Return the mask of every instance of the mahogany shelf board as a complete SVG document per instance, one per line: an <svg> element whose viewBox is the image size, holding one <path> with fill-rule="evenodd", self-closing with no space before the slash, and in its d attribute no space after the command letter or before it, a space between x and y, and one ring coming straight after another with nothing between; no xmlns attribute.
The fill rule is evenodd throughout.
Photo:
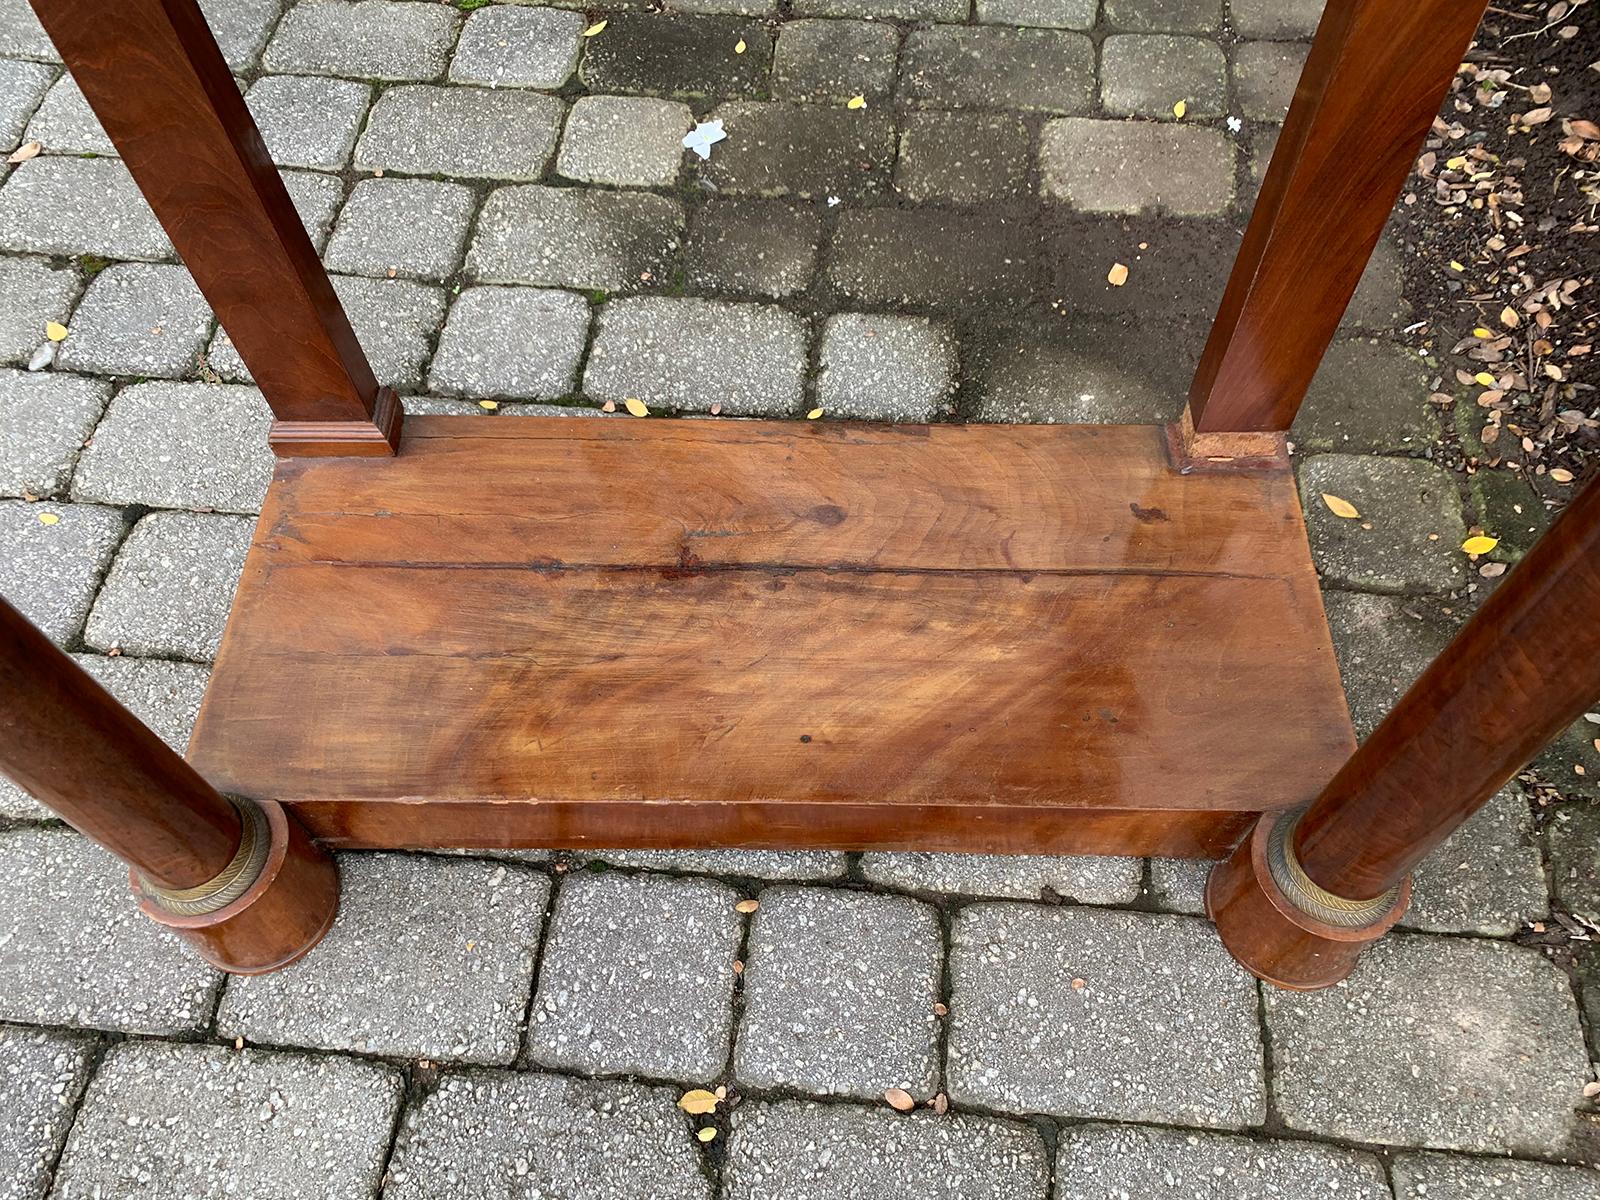
<svg viewBox="0 0 1600 1200"><path fill-rule="evenodd" d="M1221 855L1257 813L1311 800L1355 746L1290 471L1181 472L1169 463L1163 429L1146 426L879 426L829 422L421 417L407 420L398 457L282 459L263 509L189 755L220 790L288 803L317 836L345 846L883 847L1009 852Z"/></svg>

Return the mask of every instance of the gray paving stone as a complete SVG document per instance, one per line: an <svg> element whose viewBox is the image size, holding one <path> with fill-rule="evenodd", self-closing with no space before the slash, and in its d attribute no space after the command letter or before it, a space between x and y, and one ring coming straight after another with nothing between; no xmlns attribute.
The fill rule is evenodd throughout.
<svg viewBox="0 0 1600 1200"><path fill-rule="evenodd" d="M303 0L284 14L263 56L263 68L272 72L330 75L379 80L416 81L435 79L444 73L454 46L459 15L452 7L381 0Z"/></svg>
<svg viewBox="0 0 1600 1200"><path fill-rule="evenodd" d="M344 198L344 183L339 177L314 172L289 170L280 172L285 186L314 247L320 252L327 242L334 218Z"/></svg>
<svg viewBox="0 0 1600 1200"><path fill-rule="evenodd" d="M1494 561L1512 563L1521 559L1549 526L1551 518L1539 496L1525 479L1506 470L1481 468L1466 479L1473 515L1483 529L1499 538L1499 545L1487 556Z"/></svg>
<svg viewBox="0 0 1600 1200"><path fill-rule="evenodd" d="M870 308L928 308L959 313L978 307L1000 309L1028 302L1036 295L1043 272L1042 247L1035 213L996 206L981 211L928 206L902 209L884 207L844 211L839 218L824 274L828 286L847 304ZM947 248L959 245L963 253L952 258Z"/></svg>
<svg viewBox="0 0 1600 1200"><path fill-rule="evenodd" d="M56 1031L0 1026L0 1200L41 1200L48 1191L53 1168L74 1117L74 1110L90 1074L93 1043L82 1037Z"/></svg>
<svg viewBox="0 0 1600 1200"><path fill-rule="evenodd" d="M0 370L0 496L56 496L65 492L81 447L93 431L110 394L109 382L55 373L30 374L22 371ZM0 259L0 289L5 285L4 261Z"/></svg>
<svg viewBox="0 0 1600 1200"><path fill-rule="evenodd" d="M258 513L274 469L274 457L266 439L273 417L259 391L249 387L180 383L149 383L126 387L113 399L91 443L82 454L73 483L73 499L108 504L137 504L160 508L192 508L244 513Z"/></svg>
<svg viewBox="0 0 1600 1200"><path fill-rule="evenodd" d="M939 108L1001 108L1059 113L1079 113L1091 106L1094 78L1094 49L1086 35L1050 30L939 26L910 33L902 51L899 96L910 104Z"/></svg>
<svg viewBox="0 0 1600 1200"><path fill-rule="evenodd" d="M1580 801L1562 805L1553 813L1546 829L1549 851L1552 892L1557 906L1577 915L1600 921L1600 806Z"/></svg>
<svg viewBox="0 0 1600 1200"><path fill-rule="evenodd" d="M841 313L828 317L823 328L815 402L831 416L880 421L928 421L948 411L957 380L958 356L955 335L947 322L912 316Z"/></svg>
<svg viewBox="0 0 1600 1200"><path fill-rule="evenodd" d="M996 340L977 369L980 397L975 416L978 421L1034 424L1081 423L1160 423L1175 418L1185 402L1189 365L1178 347L1171 345L1156 359L1141 352L1144 337L1139 330L1113 321L1087 320L1052 321L1042 329L1030 322Z"/></svg>
<svg viewBox="0 0 1600 1200"><path fill-rule="evenodd" d="M879 1100L887 1088L900 1087L919 1100L930 1100L939 1085L938 1020L933 1007L939 1001L943 939L935 909L914 900L832 889L783 887L764 890L750 930L744 976L744 1008L734 1054L734 1075L744 1085Z"/></svg>
<svg viewBox="0 0 1600 1200"><path fill-rule="evenodd" d="M126 528L121 511L97 506L46 503L32 504L20 500L0 502L0 594L56 643L65 645L77 636L83 625L102 577ZM54 523L40 519L55 517Z"/></svg>
<svg viewBox="0 0 1600 1200"><path fill-rule="evenodd" d="M1433 464L1401 459L1327 453L1305 459L1299 469L1300 491L1314 558L1323 579L1342 586L1388 593L1441 592L1466 583L1466 556L1458 549L1467 535L1455 477ZM1359 519L1338 518L1320 498L1326 492L1352 503L1360 515Z"/></svg>
<svg viewBox="0 0 1600 1200"><path fill-rule="evenodd" d="M508 180L536 180L543 175L554 148L565 105L560 100L540 93L423 85L404 85L387 89L377 101L356 150L355 163L358 170L391 169L408 173Z"/></svg>
<svg viewBox="0 0 1600 1200"><path fill-rule="evenodd" d="M1412 902L1402 921L1406 927L1431 932L1508 936L1549 914L1549 895L1539 849L1533 833L1529 802L1515 785L1508 785L1425 859L1414 873Z"/></svg>
<svg viewBox="0 0 1600 1200"><path fill-rule="evenodd" d="M677 1090L539 1074L471 1071L451 1074L406 1114L383 1193L390 1200L507 1200L514 1196L606 1197L610 1200L711 1200L711 1189L676 1102Z"/></svg>
<svg viewBox="0 0 1600 1200"><path fill-rule="evenodd" d="M1334 1195L1351 1200L1391 1200L1380 1160L1372 1155L1304 1142L1253 1139L1184 1130L1089 1124L1065 1129L1057 1148L1055 1200L1099 1200L1103 1197L1181 1195L1188 1200L1303 1200Z"/></svg>
<svg viewBox="0 0 1600 1200"><path fill-rule="evenodd" d="M1175 119L1174 104L1184 101L1188 118L1214 117L1227 109L1227 63L1218 44L1204 39L1164 34L1112 34L1101 45L1101 102L1108 114Z"/></svg>
<svg viewBox="0 0 1600 1200"><path fill-rule="evenodd" d="M132 655L209 662L215 657L252 534L253 519L242 516L157 511L139 520L117 554L85 627L84 639L91 648L105 652L117 648Z"/></svg>
<svg viewBox="0 0 1600 1200"><path fill-rule="evenodd" d="M1596 1200L1600 1195L1600 1174L1592 1169L1504 1159L1482 1159L1435 1153L1396 1156L1392 1166L1395 1200L1507 1200L1538 1197L1542 1200Z"/></svg>
<svg viewBox="0 0 1600 1200"><path fill-rule="evenodd" d="M976 14L979 22L1002 25L1053 28L1085 31L1094 26L1098 0L976 0Z"/></svg>
<svg viewBox="0 0 1600 1200"><path fill-rule="evenodd" d="M685 248L685 284L690 291L720 294L785 297L805 291L813 278L822 231L821 221L813 211L777 200L746 198L707 203L696 210Z"/></svg>
<svg viewBox="0 0 1600 1200"><path fill-rule="evenodd" d="M367 1053L505 1065L515 1060L550 883L543 875L518 865L448 857L386 853L341 856L342 894L338 916L325 938L293 970L270 975L231 978L218 1013L218 1028L226 1037Z"/></svg>
<svg viewBox="0 0 1600 1200"><path fill-rule="evenodd" d="M1338 451L1356 453L1415 452L1434 448L1441 435L1439 418L1429 399L1429 378L1412 351L1377 340L1334 341L1325 355L1291 431L1290 439L1301 452Z"/></svg>
<svg viewBox="0 0 1600 1200"><path fill-rule="evenodd" d="M1106 23L1115 29L1139 32L1173 32L1208 33L1217 30L1221 23L1223 0L1104 0L1103 11Z"/></svg>
<svg viewBox="0 0 1600 1200"><path fill-rule="evenodd" d="M1534 764L1545 778L1556 781L1566 794L1600 798L1600 744L1600 728L1580 719L1535 758Z"/></svg>
<svg viewBox="0 0 1600 1200"><path fill-rule="evenodd" d="M1150 862L1150 884L1147 894L1153 907L1162 911L1195 915L1205 915L1204 891L1210 872L1215 864L1209 860L1152 858Z"/></svg>
<svg viewBox="0 0 1600 1200"><path fill-rule="evenodd" d="M133 1200L182 1196L202 1200L239 1196L315 1196L333 1200L362 1200L374 1194L381 1174L393 1121L404 1087L399 1074L384 1065L323 1056L254 1051L238 1052L227 1047L134 1042L113 1047L93 1080L65 1150L54 1195L59 1200L96 1200L110 1196Z"/></svg>
<svg viewBox="0 0 1600 1200"><path fill-rule="evenodd" d="M598 850L587 856L574 856L580 861L598 859L613 865L655 870L752 877L771 880L820 880L838 878L844 874L849 862L844 852L814 850L790 851L712 849L708 850ZM591 414L598 410L586 409Z"/></svg>
<svg viewBox="0 0 1600 1200"><path fill-rule="evenodd" d="M0 55L54 62L60 62L59 57L27 0L0 0Z"/></svg>
<svg viewBox="0 0 1600 1200"><path fill-rule="evenodd" d="M869 852L862 857L862 871L868 880L889 887L919 891L1034 900L1050 895L1083 904L1129 904L1138 897L1143 864L1136 858L1051 856L1047 855L954 854L909 852Z"/></svg>
<svg viewBox="0 0 1600 1200"><path fill-rule="evenodd" d="M593 417L620 416L620 413L606 413L599 408L585 404L576 402L556 404L532 403L509 403L501 404L497 413L503 417Z"/></svg>
<svg viewBox="0 0 1600 1200"><path fill-rule="evenodd" d="M758 96L766 91L772 58L772 37L763 23L736 17L683 14L671 15L646 12L612 12L602 34L586 40L579 77L590 92L662 95L691 99L721 99ZM747 47L741 55L733 50L741 40Z"/></svg>
<svg viewBox="0 0 1600 1200"><path fill-rule="evenodd" d="M590 322L589 307L582 297L558 290L487 286L465 289L452 306L429 375L429 388L435 392L484 398L558 399L575 391L576 373L587 339Z"/></svg>
<svg viewBox="0 0 1600 1200"><path fill-rule="evenodd" d="M728 137L713 148L711 160L700 167L700 177L725 194L821 199L827 196L859 201L886 191L894 162L896 141L893 118L888 112L872 107L862 110L781 102L733 102L716 107L709 119L722 119Z"/></svg>
<svg viewBox="0 0 1600 1200"><path fill-rule="evenodd" d="M1255 983L1231 961L1208 923L1186 917L1078 908L1049 908L1003 903L970 906L957 913L952 930L948 1088L951 1100L1007 1110L1218 1127L1256 1125L1265 1118L1265 1089Z"/></svg>
<svg viewBox="0 0 1600 1200"><path fill-rule="evenodd" d="M694 124L694 115L687 104L646 97L584 96L575 101L567 117L555 172L573 180L619 186L670 187L676 182L685 153L681 140Z"/></svg>
<svg viewBox="0 0 1600 1200"><path fill-rule="evenodd" d="M728 14L752 16L776 16L778 12L778 0L679 0L673 7L679 11L693 13Z"/></svg>
<svg viewBox="0 0 1600 1200"><path fill-rule="evenodd" d="M246 92L246 100L273 161L280 165L338 171L346 168L371 100L371 88L365 83L314 76L263 76Z"/></svg>
<svg viewBox="0 0 1600 1200"><path fill-rule="evenodd" d="M131 1033L176 1035L197 1033L207 1025L220 976L179 939L138 912L129 889L127 866L77 833L66 828L22 827L0 834L0 1017L5 1020L99 1028Z"/></svg>
<svg viewBox="0 0 1600 1200"><path fill-rule="evenodd" d="M725 1193L730 1200L794 1200L799 1197L912 1196L934 1200L1045 1200L1048 1184L1046 1152L1040 1133L1027 1125L968 1115L935 1116L924 1112L903 1117L887 1109L798 1102L754 1102L736 1109L724 1167Z"/></svg>
<svg viewBox="0 0 1600 1200"><path fill-rule="evenodd" d="M527 1056L537 1064L596 1073L625 1073L693 1082L709 1082L721 1073L727 1061L732 1020L733 963L740 939L740 918L733 908L738 894L713 880L586 873L567 877L558 896L546 941L527 1039Z"/></svg>
<svg viewBox="0 0 1600 1200"><path fill-rule="evenodd" d="M1425 667L1445 648L1462 616L1419 598L1329 591L1323 601L1356 734L1363 740L1390 710Z"/></svg>
<svg viewBox="0 0 1600 1200"><path fill-rule="evenodd" d="M1246 42L1235 47L1232 68L1234 94L1245 118L1279 123L1284 119L1304 65L1309 47L1303 44L1271 42Z"/></svg>
<svg viewBox="0 0 1600 1200"><path fill-rule="evenodd" d="M229 66L235 70L243 70L255 64L274 24L283 12L284 0L200 0L200 6L208 24Z"/></svg>
<svg viewBox="0 0 1600 1200"><path fill-rule="evenodd" d="M683 298L634 297L613 301L602 310L584 376L583 389L591 400L622 402L634 396L652 407L683 411L704 411L716 403L729 415L782 415L794 413L802 403L807 360L808 322L776 306Z"/></svg>
<svg viewBox="0 0 1600 1200"><path fill-rule="evenodd" d="M39 63L0 59L0 143L10 149L23 140L23 132L29 123L29 116L39 104L56 73L50 66Z"/></svg>
<svg viewBox="0 0 1600 1200"><path fill-rule="evenodd" d="M892 26L869 21L800 19L781 24L773 60L772 93L776 99L843 103L858 95L873 99L887 97L893 88L901 34Z"/></svg>
<svg viewBox="0 0 1600 1200"><path fill-rule="evenodd" d="M895 187L911 201L975 205L1022 198L1027 192L1034 136L1020 117L1004 113L912 112L904 118L894 176Z"/></svg>
<svg viewBox="0 0 1600 1200"><path fill-rule="evenodd" d="M1203 216L1225 212L1233 203L1235 148L1218 130L1179 124L1063 118L1046 123L1040 142L1041 193L1048 199L1060 200L1081 211L1128 214L1160 210L1176 216Z"/></svg>
<svg viewBox="0 0 1600 1200"><path fill-rule="evenodd" d="M470 13L465 21L448 73L452 82L499 87L526 87L556 90L566 84L576 70L584 21L583 14L551 8L493 6Z"/></svg>
<svg viewBox="0 0 1600 1200"><path fill-rule="evenodd" d="M171 244L120 160L41 156L18 166L0 190L0 249L56 255L94 254L117 259L157 260L173 256Z"/></svg>
<svg viewBox="0 0 1600 1200"><path fill-rule="evenodd" d="M1305 994L1263 988L1272 1056L1274 1103L1289 1128L1342 1139L1497 1153L1559 1154L1579 1121L1573 1112L1590 1069L1569 980L1536 950L1488 940L1391 935L1368 947L1351 978L1324 991Z"/></svg>
<svg viewBox="0 0 1600 1200"><path fill-rule="evenodd" d="M437 281L454 273L461 263L463 248L477 198L466 185L424 179L370 178L357 181L339 218L325 256L326 265L333 271L382 277L405 276Z"/></svg>
<svg viewBox="0 0 1600 1200"><path fill-rule="evenodd" d="M892 18L907 21L931 21L962 22L968 17L968 0L793 0L793 11L797 16L812 17L852 17L870 19Z"/></svg>
<svg viewBox="0 0 1600 1200"><path fill-rule="evenodd" d="M213 313L184 265L114 263L94 276L72 318L69 336L61 343L56 360L61 368L105 374L167 378L191 375L213 325Z"/></svg>
<svg viewBox="0 0 1600 1200"><path fill-rule="evenodd" d="M79 275L75 270L58 268L45 259L29 257L0 257L0 363L23 365L46 339L45 328L50 321L65 321L82 287Z"/></svg>
<svg viewBox="0 0 1600 1200"><path fill-rule="evenodd" d="M1232 220L1173 221L1084 215L1061 207L1046 208L1043 220L1049 277L1047 292L1058 322L1068 329L1081 319L1085 325L1110 325L1119 332L1116 352L1140 358L1151 327L1161 328L1165 352L1185 365L1150 364L1143 373L1176 382L1181 392L1187 393L1189 381L1239 245L1241 227ZM1109 264L1121 262L1131 270L1124 286L1112 286L1107 279Z"/></svg>
<svg viewBox="0 0 1600 1200"><path fill-rule="evenodd" d="M27 126L26 139L39 141L46 153L116 155L117 151L86 101L80 88L71 75L63 74L52 87Z"/></svg>
<svg viewBox="0 0 1600 1200"><path fill-rule="evenodd" d="M1241 203L1253 205L1257 198L1282 128L1276 125L1252 128L1244 137L1249 163L1249 171L1240 194Z"/></svg>
<svg viewBox="0 0 1600 1200"><path fill-rule="evenodd" d="M1315 33L1325 0L1228 0L1229 13L1235 30L1242 36L1251 38L1308 39Z"/></svg>
<svg viewBox="0 0 1600 1200"><path fill-rule="evenodd" d="M466 269L481 282L526 284L620 291L656 286L666 281L681 239L684 219L681 205L663 196L619 193L595 189L525 186L498 189L486 200L468 253Z"/></svg>

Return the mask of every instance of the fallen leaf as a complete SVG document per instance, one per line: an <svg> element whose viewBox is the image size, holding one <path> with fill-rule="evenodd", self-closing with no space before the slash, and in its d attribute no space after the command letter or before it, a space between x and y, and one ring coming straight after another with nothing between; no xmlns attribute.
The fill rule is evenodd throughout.
<svg viewBox="0 0 1600 1200"><path fill-rule="evenodd" d="M607 399L601 406L601 411L607 413L612 413L616 411L616 405L613 400Z"/></svg>
<svg viewBox="0 0 1600 1200"><path fill-rule="evenodd" d="M1347 519L1355 519L1361 515L1354 505L1340 497L1327 493L1321 493L1321 499L1329 510L1336 516Z"/></svg>
<svg viewBox="0 0 1600 1200"><path fill-rule="evenodd" d="M760 906L759 901L755 899L745 899L736 903L735 908L737 912L744 914L754 913Z"/></svg>
<svg viewBox="0 0 1600 1200"><path fill-rule="evenodd" d="M47 512L39 514L39 522L50 527L60 522L59 514Z"/></svg>
<svg viewBox="0 0 1600 1200"><path fill-rule="evenodd" d="M807 420L816 420L822 417L824 413L824 409L820 406L809 411L807 414Z"/></svg>
<svg viewBox="0 0 1600 1200"><path fill-rule="evenodd" d="M1456 156L1447 160L1446 167L1452 170L1460 170L1467 166L1467 160L1465 156Z"/></svg>
<svg viewBox="0 0 1600 1200"><path fill-rule="evenodd" d="M721 415L722 407L720 402L711 404L709 411L709 414L713 416Z"/></svg>
<svg viewBox="0 0 1600 1200"><path fill-rule="evenodd" d="M1540 83L1529 87L1528 92L1530 100L1537 104L1544 104L1552 98L1552 90L1548 84Z"/></svg>
<svg viewBox="0 0 1600 1200"><path fill-rule="evenodd" d="M1540 107L1521 115L1519 119L1521 124L1525 126L1535 126L1547 122L1553 114L1553 109L1549 107Z"/></svg>
<svg viewBox="0 0 1600 1200"><path fill-rule="evenodd" d="M948 1007L941 1002L935 1002L933 1009L935 1015L942 1017L948 1014Z"/></svg>
<svg viewBox="0 0 1600 1200"><path fill-rule="evenodd" d="M1107 282L1113 286L1124 286L1129 276L1129 268L1118 261L1112 265L1107 275Z"/></svg>
<svg viewBox="0 0 1600 1200"><path fill-rule="evenodd" d="M1515 328L1520 324L1520 317L1513 308L1509 306L1505 306L1502 310L1500 317L1501 322L1508 327Z"/></svg>
<svg viewBox="0 0 1600 1200"><path fill-rule="evenodd" d="M1467 538L1463 543L1461 549L1466 553L1473 556L1477 556L1489 553L1499 544L1499 538L1485 535L1476 535Z"/></svg>
<svg viewBox="0 0 1600 1200"><path fill-rule="evenodd" d="M1548 473L1549 477L1556 482L1561 483L1570 483L1574 477L1571 471L1564 468L1553 468Z"/></svg>
<svg viewBox="0 0 1600 1200"><path fill-rule="evenodd" d="M948 1112L949 1104L948 1096L942 1092L935 1096L933 1103L933 1108L936 1114L943 1115Z"/></svg>
<svg viewBox="0 0 1600 1200"><path fill-rule="evenodd" d="M1480 371L1473 376L1474 381L1479 384L1486 387L1493 387L1496 381L1494 377L1487 372Z"/></svg>
<svg viewBox="0 0 1600 1200"><path fill-rule="evenodd" d="M734 48L734 52L741 55L745 53L747 48L746 42L741 38L736 44Z"/></svg>
<svg viewBox="0 0 1600 1200"><path fill-rule="evenodd" d="M491 400L482 400L478 402L479 407L487 411L496 411L498 408L498 402Z"/></svg>
<svg viewBox="0 0 1600 1200"><path fill-rule="evenodd" d="M586 38L590 38L598 35L607 27L608 21L603 19L587 27L583 32L582 36Z"/></svg>
<svg viewBox="0 0 1600 1200"><path fill-rule="evenodd" d="M1489 578L1495 578L1505 573L1507 568L1505 563L1498 562L1489 562L1482 565L1479 569L1479 573L1482 577Z"/></svg>
<svg viewBox="0 0 1600 1200"><path fill-rule="evenodd" d="M714 1140L717 1136L718 1130L714 1127L705 1127L698 1130L696 1134L697 1139L703 1143L708 1143Z"/></svg>
<svg viewBox="0 0 1600 1200"><path fill-rule="evenodd" d="M1458 261L1452 259L1449 264L1451 269L1457 272L1464 272L1466 267Z"/></svg>
<svg viewBox="0 0 1600 1200"><path fill-rule="evenodd" d="M714 1112L720 1102L718 1097L712 1092L704 1089L693 1089L684 1093L677 1102L680 1109L692 1115L704 1115Z"/></svg>
<svg viewBox="0 0 1600 1200"><path fill-rule="evenodd" d="M1483 327L1476 327L1473 331L1473 336L1480 339L1485 340L1491 339L1496 335L1490 330Z"/></svg>
<svg viewBox="0 0 1600 1200"><path fill-rule="evenodd" d="M1185 116L1187 109L1186 101L1181 99L1173 105L1173 112L1176 118L1181 119Z"/></svg>
<svg viewBox="0 0 1600 1200"><path fill-rule="evenodd" d="M51 321L46 324L45 330L48 339L53 342L62 342L68 335L68 328L60 322Z"/></svg>
<svg viewBox="0 0 1600 1200"><path fill-rule="evenodd" d="M915 1108L916 1101L906 1090L896 1087L887 1090L884 1094L885 1101L897 1111L908 1112Z"/></svg>
<svg viewBox="0 0 1600 1200"><path fill-rule="evenodd" d="M853 110L858 110L866 107L866 99L864 94L856 94L847 101L847 108Z"/></svg>
<svg viewBox="0 0 1600 1200"><path fill-rule="evenodd" d="M35 139L20 146L8 156L7 162L15 164L29 160L37 156L42 150L42 144Z"/></svg>
<svg viewBox="0 0 1600 1200"><path fill-rule="evenodd" d="M628 412L635 417L645 417L649 415L649 410L647 406L643 401L633 397L625 398L624 404Z"/></svg>

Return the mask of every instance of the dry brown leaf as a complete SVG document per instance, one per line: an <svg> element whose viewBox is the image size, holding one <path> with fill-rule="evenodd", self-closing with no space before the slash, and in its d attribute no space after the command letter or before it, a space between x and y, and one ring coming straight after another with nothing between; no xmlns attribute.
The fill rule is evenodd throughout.
<svg viewBox="0 0 1600 1200"><path fill-rule="evenodd" d="M938 1115L943 1115L948 1112L949 1104L948 1096L942 1092L935 1096L932 1107Z"/></svg>
<svg viewBox="0 0 1600 1200"><path fill-rule="evenodd" d="M887 1090L884 1094L885 1101L896 1110L902 1112L908 1112L915 1108L916 1103L913 1097L905 1090L897 1087L893 1087Z"/></svg>
<svg viewBox="0 0 1600 1200"><path fill-rule="evenodd" d="M1118 261L1112 265L1107 275L1107 282L1113 286L1122 286L1126 283L1129 276L1129 268Z"/></svg>
<svg viewBox="0 0 1600 1200"><path fill-rule="evenodd" d="M1520 317L1514 309L1508 305L1503 308L1500 315L1501 322L1508 327L1515 328L1520 324Z"/></svg>
<svg viewBox="0 0 1600 1200"><path fill-rule="evenodd" d="M1531 110L1521 115L1519 121L1523 126L1528 127L1539 125L1549 121L1553 115L1552 107L1545 106Z"/></svg>
<svg viewBox="0 0 1600 1200"><path fill-rule="evenodd" d="M15 164L30 160L38 155L42 150L42 145L37 139L23 144L7 157L7 162Z"/></svg>
<svg viewBox="0 0 1600 1200"><path fill-rule="evenodd" d="M755 899L745 899L736 903L735 907L736 911L742 914L748 914L756 912L760 906L760 902Z"/></svg>

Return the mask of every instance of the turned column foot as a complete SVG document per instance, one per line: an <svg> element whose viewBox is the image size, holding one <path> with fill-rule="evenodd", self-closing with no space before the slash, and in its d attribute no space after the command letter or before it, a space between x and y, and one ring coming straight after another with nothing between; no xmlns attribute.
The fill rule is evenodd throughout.
<svg viewBox="0 0 1600 1200"><path fill-rule="evenodd" d="M1292 847L1293 825L1300 813L1266 813L1232 855L1213 869L1206 888L1206 908L1230 954L1255 976L1280 987L1296 990L1316 990L1336 983L1350 975L1363 949L1387 932L1405 912L1410 896L1409 876L1391 891L1371 901L1348 901L1329 894L1308 879L1295 862Z"/></svg>
<svg viewBox="0 0 1600 1200"><path fill-rule="evenodd" d="M310 839L303 827L276 802L237 802L245 832L235 857L215 878L195 888L174 890L157 887L135 868L129 873L137 903L147 916L180 934L212 965L234 974L259 974L279 969L301 958L322 939L336 916L340 891L338 872L332 857Z"/></svg>

